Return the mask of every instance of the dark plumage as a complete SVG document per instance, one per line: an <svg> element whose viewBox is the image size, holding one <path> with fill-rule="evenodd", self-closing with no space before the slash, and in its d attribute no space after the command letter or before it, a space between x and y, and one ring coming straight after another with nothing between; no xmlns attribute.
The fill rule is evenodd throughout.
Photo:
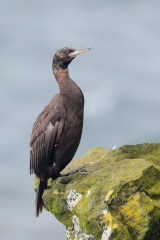
<svg viewBox="0 0 160 240"><path fill-rule="evenodd" d="M80 142L82 132L83 124L83 117L84 99L83 94L81 90L75 82L69 77L68 66L75 56L88 50L89 48L84 50L78 51L74 49L70 48L63 48L57 51L53 59L53 72L59 86L60 91L51 101L44 109L40 114L34 124L31 137L30 148L30 174L34 173L39 179L39 184L37 192L36 201L36 215L37 217L41 211L42 213L43 203L42 196L45 188L47 187L47 179L50 178L55 179L60 176L60 173L73 158Z"/></svg>

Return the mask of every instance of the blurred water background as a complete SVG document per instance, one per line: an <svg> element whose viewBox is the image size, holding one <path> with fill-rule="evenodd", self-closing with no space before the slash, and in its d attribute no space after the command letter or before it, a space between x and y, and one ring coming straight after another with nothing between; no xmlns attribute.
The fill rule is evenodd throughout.
<svg viewBox="0 0 160 240"><path fill-rule="evenodd" d="M44 1L38 0L0 0L0 108L1 112L0 125L0 239L5 240L37 240L65 239L65 228L49 213L44 210L42 215L37 219L34 214L34 205L35 197L33 189L33 183L34 177L29 177L29 144L32 126L38 114L57 92L58 88L52 74L52 58L56 50L66 46L80 49L90 45L92 50L76 58L70 65L70 75L79 85L85 94L85 121L83 134L80 146L75 157L79 157L92 147L98 145L111 149L114 145L133 144L147 142L160 142L160 11L160 1L137 1L124 1L67 0L48 0Z"/></svg>

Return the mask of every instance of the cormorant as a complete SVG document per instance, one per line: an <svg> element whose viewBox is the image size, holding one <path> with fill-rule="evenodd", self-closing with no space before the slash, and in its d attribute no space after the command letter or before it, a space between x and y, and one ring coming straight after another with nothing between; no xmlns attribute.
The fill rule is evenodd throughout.
<svg viewBox="0 0 160 240"><path fill-rule="evenodd" d="M39 179L39 185L37 191L35 204L36 206L36 217L42 212L43 204L42 196L45 188L47 188L47 179L52 178L53 180L59 177L61 172L73 158L80 142L82 132L83 124L83 120L84 98L83 94L81 90L75 82L71 79L69 75L68 66L73 59L79 54L90 50L90 48L78 51L72 48L65 47L57 51L54 57L52 66L54 75L57 81L60 91L43 110L39 115L33 126L30 144L30 174L34 173Z"/></svg>

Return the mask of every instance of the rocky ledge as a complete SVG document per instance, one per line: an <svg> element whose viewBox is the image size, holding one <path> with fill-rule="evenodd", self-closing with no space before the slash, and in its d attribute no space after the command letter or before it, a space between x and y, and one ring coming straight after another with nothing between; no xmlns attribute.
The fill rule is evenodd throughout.
<svg viewBox="0 0 160 240"><path fill-rule="evenodd" d="M111 150L100 147L96 147L92 149L81 158L71 162L61 174L71 173L70 175L59 178L53 182L49 182L48 189L44 191L43 199L47 210L51 212L58 220L66 226L66 239L71 240L87 240L91 239L98 240L160 240L160 144L140 144L136 145L126 145L116 149Z"/></svg>

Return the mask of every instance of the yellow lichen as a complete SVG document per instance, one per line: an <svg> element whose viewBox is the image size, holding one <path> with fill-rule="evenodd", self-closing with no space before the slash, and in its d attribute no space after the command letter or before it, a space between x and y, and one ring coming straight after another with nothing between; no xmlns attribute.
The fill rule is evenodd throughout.
<svg viewBox="0 0 160 240"><path fill-rule="evenodd" d="M106 203L107 202L112 194L113 192L112 188L111 190L109 190L105 198Z"/></svg>
<svg viewBox="0 0 160 240"><path fill-rule="evenodd" d="M148 228L149 220L147 216L147 213L144 207L142 206L141 205L139 199L140 201L140 195L141 194L137 193L136 194L132 196L130 200L124 205L121 208L120 213L123 217L127 225L128 225L132 228L136 230L137 232L141 233Z"/></svg>
<svg viewBox="0 0 160 240"><path fill-rule="evenodd" d="M111 227L112 225L112 218L111 213L107 213L105 214L104 215L104 220L107 224L107 225Z"/></svg>
<svg viewBox="0 0 160 240"><path fill-rule="evenodd" d="M118 224L113 224L112 229L114 229L118 228Z"/></svg>
<svg viewBox="0 0 160 240"><path fill-rule="evenodd" d="M58 193L59 195L59 190L57 189L56 188L53 192L53 194L57 195Z"/></svg>
<svg viewBox="0 0 160 240"><path fill-rule="evenodd" d="M114 219L111 214L112 213L108 213L104 214L104 218L103 216L104 221L107 226L111 227L111 229L115 229L118 228L118 224L116 223L114 223Z"/></svg>

